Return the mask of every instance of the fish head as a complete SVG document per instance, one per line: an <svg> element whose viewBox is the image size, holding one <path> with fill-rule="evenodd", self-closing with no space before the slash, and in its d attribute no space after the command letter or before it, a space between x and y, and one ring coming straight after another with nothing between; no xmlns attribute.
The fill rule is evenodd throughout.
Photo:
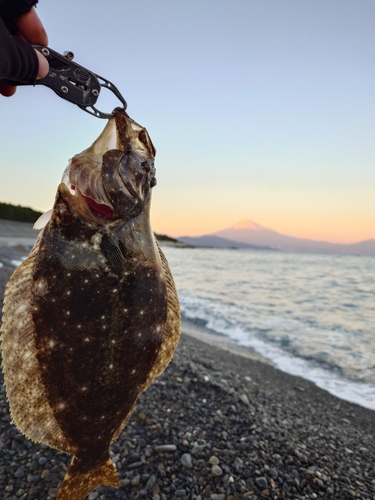
<svg viewBox="0 0 375 500"><path fill-rule="evenodd" d="M59 191L64 198L68 197L70 205L78 215L86 221L104 226L114 226L134 218L149 210L151 195L151 190L156 184L154 161L156 152L146 129L130 118L123 109L116 108L103 131L95 142L87 149L72 158L65 171Z"/></svg>

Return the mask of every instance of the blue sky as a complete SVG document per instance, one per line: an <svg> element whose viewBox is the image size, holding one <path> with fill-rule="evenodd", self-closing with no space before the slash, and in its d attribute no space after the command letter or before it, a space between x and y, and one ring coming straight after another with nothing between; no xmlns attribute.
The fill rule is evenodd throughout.
<svg viewBox="0 0 375 500"><path fill-rule="evenodd" d="M121 91L128 103L128 114L147 128L158 151L156 162L158 183L154 192L152 221L156 231L174 235L207 233L227 227L244 218L250 218L262 225L290 235L345 242L375 237L375 153L374 149L375 83L375 3L371 0L211 0L182 2L177 0L113 0L106 2L93 0L67 1L40 0L38 12L49 34L50 46L60 52L72 50L78 63L111 80ZM69 158L90 145L106 124L57 97L51 90L43 87L21 87L13 98L0 100L1 153L0 162L0 200L47 210L52 205L57 185ZM110 111L117 103L104 98L104 90L100 103Z"/></svg>

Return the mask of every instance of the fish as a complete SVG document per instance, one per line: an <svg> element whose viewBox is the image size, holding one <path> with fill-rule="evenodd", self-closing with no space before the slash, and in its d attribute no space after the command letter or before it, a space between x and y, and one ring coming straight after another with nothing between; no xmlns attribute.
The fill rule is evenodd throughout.
<svg viewBox="0 0 375 500"><path fill-rule="evenodd" d="M167 261L152 231L150 223L151 192L156 183L154 160L156 152L146 129L130 118L124 110L116 108L99 137L91 146L70 160L57 191L53 209L39 219L35 225L40 231L35 244L28 257L13 273L5 292L1 333L3 372L12 421L27 438L72 455L72 460L58 492L57 500L80 500L102 484L119 488L119 479L108 448L118 437L133 411L138 397L165 369L171 360L180 336L180 308L175 284Z"/></svg>

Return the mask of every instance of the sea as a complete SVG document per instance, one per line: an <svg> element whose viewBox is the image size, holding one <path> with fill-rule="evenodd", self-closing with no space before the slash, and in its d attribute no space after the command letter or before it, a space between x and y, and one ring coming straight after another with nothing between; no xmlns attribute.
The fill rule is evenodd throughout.
<svg viewBox="0 0 375 500"><path fill-rule="evenodd" d="M163 247L171 268L179 294L183 320L198 327L202 334L220 338L245 354L252 352L284 372L307 379L339 398L375 410L375 258L363 256L287 253L277 251L228 249Z"/></svg>

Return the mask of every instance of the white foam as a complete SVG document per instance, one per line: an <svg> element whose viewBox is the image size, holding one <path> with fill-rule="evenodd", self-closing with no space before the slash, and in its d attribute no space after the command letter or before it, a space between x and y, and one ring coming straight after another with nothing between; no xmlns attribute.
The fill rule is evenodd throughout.
<svg viewBox="0 0 375 500"><path fill-rule="evenodd" d="M292 355L279 347L263 340L255 333L243 328L238 321L234 320L232 315L237 306L220 304L210 299L205 299L183 295L180 298L183 315L190 320L201 320L207 328L215 332L226 336L229 341L241 346L252 349L265 358L272 361L277 368L289 374L309 380L338 398L354 403L375 411L375 385L355 382L341 376L331 370L318 366L312 362ZM282 324L282 319L273 318L271 322Z"/></svg>
<svg viewBox="0 0 375 500"><path fill-rule="evenodd" d="M11 260L11 264L15 267L17 267L27 258L26 256L20 259L17 259Z"/></svg>

